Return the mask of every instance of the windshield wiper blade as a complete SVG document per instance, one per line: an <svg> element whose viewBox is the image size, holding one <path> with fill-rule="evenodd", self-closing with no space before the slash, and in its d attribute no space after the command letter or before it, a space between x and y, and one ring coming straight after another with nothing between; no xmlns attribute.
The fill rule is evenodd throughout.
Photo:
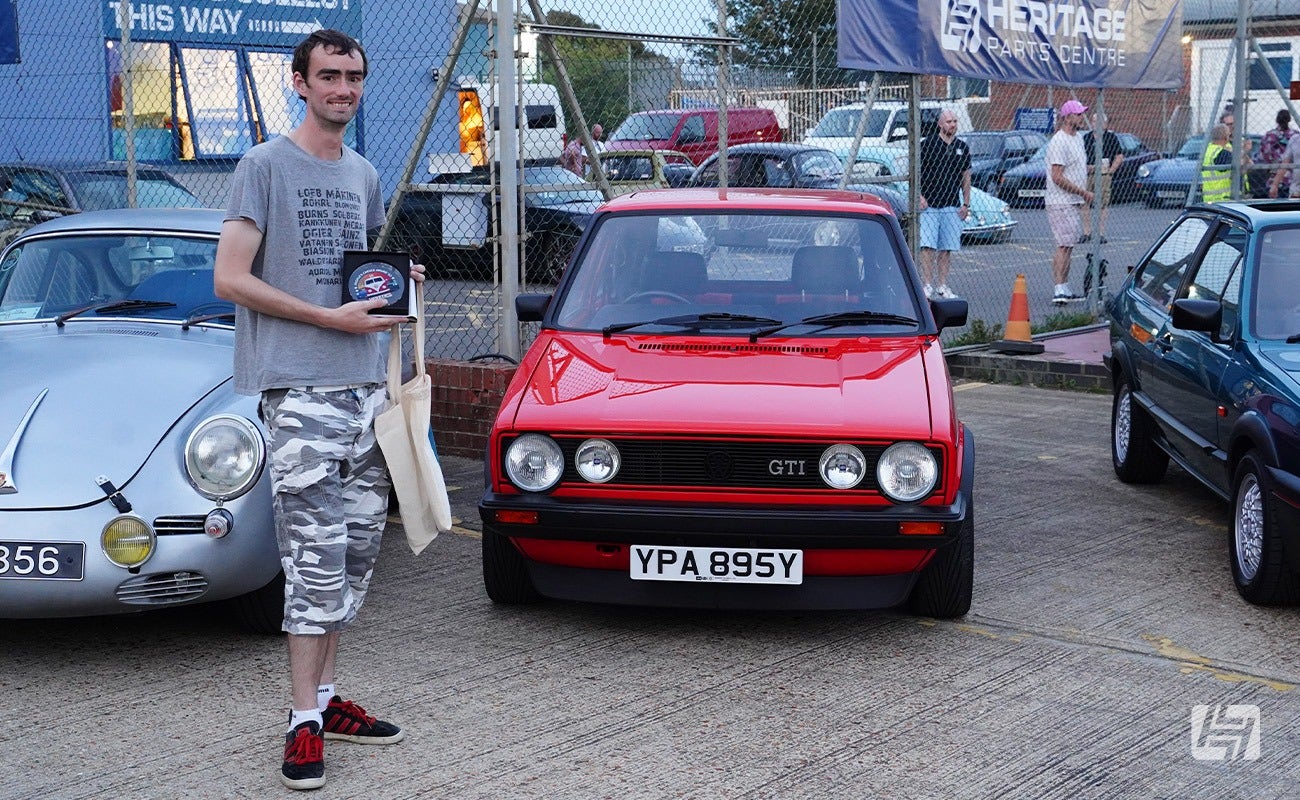
<svg viewBox="0 0 1300 800"><path fill-rule="evenodd" d="M176 306L175 302L138 299L126 299L91 305L63 313L55 318L55 325L61 328L67 320L87 312L104 313L140 311L172 307Z"/></svg>
<svg viewBox="0 0 1300 800"><path fill-rule="evenodd" d="M183 322L180 329L183 331L196 324L224 318L234 319L236 315L235 310L204 314L196 314L192 315Z"/></svg>
<svg viewBox="0 0 1300 800"><path fill-rule="evenodd" d="M665 325L701 328L714 325L729 326L733 324L747 325L760 324L774 324L780 321L773 318L723 312L709 312L709 313L682 315L651 320L612 324L602 329L602 334L606 336L644 325Z"/></svg>
<svg viewBox="0 0 1300 800"><path fill-rule="evenodd" d="M804 325L808 325L823 329L842 326L861 325L916 325L920 321L908 316L884 312L861 310L810 316L795 322L786 323L754 332L750 336L750 342L756 342L758 338L764 337L788 328Z"/></svg>

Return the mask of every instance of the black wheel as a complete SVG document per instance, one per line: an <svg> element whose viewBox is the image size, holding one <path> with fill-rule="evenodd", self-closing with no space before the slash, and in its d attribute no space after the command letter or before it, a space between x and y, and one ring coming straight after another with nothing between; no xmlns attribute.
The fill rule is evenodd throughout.
<svg viewBox="0 0 1300 800"><path fill-rule="evenodd" d="M923 570L911 592L908 603L908 611L917 615L938 618L957 618L965 615L971 607L973 589L974 539L974 512L973 504L959 531L957 541L935 555Z"/></svg>
<svg viewBox="0 0 1300 800"><path fill-rule="evenodd" d="M526 271L527 282L542 285L556 285L567 266L577 241L577 236L561 231L550 233L540 244L536 256L529 256Z"/></svg>
<svg viewBox="0 0 1300 800"><path fill-rule="evenodd" d="M494 603L511 605L534 603L541 599L529 577L525 560L508 537L485 528L482 534L482 556L484 585L488 595Z"/></svg>
<svg viewBox="0 0 1300 800"><path fill-rule="evenodd" d="M285 577L283 571L278 571L272 579L262 587L249 593L232 599L230 603L236 618L241 625L251 632L259 634L276 634L282 632L284 617L285 591Z"/></svg>
<svg viewBox="0 0 1300 800"><path fill-rule="evenodd" d="M1252 451L1245 455L1238 465L1234 479L1233 522L1228 551L1234 582L1243 598L1255 605L1288 605L1300 603L1300 576L1290 570L1286 562L1285 542L1271 508L1272 478L1256 452Z"/></svg>
<svg viewBox="0 0 1300 800"><path fill-rule="evenodd" d="M1154 442L1154 424L1144 410L1133 399L1133 393L1127 377L1122 377L1115 390L1112 411L1112 431L1111 444L1114 470L1122 482L1143 484L1159 482L1167 471L1168 457Z"/></svg>

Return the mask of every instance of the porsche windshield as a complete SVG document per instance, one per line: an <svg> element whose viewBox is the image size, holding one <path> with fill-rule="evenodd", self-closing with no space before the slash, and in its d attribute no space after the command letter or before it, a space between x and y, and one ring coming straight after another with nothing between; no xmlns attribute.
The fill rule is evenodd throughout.
<svg viewBox="0 0 1300 800"><path fill-rule="evenodd" d="M85 235L40 237L15 245L0 260L0 321L47 318L90 306L103 306L106 313L126 313L153 318L186 319L197 309L212 312L231 309L230 305L215 298L212 279L217 239L174 235ZM155 305L146 308L143 304L116 304L124 300L154 301Z"/></svg>
<svg viewBox="0 0 1300 800"><path fill-rule="evenodd" d="M789 213L712 213L700 211L689 214L648 214L605 217L574 266L571 282L559 298L556 321L560 328L607 332L627 330L640 334L682 332L738 335L819 316L849 312L877 312L892 318L857 316L861 324L785 329L788 335L868 335L915 331L921 315L892 231L884 218L871 215L847 216Z"/></svg>

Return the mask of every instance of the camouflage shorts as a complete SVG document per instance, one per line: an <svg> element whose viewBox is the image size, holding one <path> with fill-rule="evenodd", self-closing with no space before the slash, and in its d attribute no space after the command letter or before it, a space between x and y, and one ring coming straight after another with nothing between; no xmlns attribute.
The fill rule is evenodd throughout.
<svg viewBox="0 0 1300 800"><path fill-rule="evenodd" d="M386 386L372 384L362 388L320 392L297 389L264 391L260 411L269 432L268 445L277 540L286 579L284 632L294 634L323 634L344 629L355 617L365 597L379 549L386 518L390 480L374 432L374 418L388 406Z"/></svg>

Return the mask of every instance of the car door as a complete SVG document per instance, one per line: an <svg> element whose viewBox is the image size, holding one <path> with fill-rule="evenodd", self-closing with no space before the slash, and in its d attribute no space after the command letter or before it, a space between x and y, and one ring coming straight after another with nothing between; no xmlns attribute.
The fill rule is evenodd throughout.
<svg viewBox="0 0 1300 800"><path fill-rule="evenodd" d="M1161 427L1167 431L1170 418L1161 401L1166 399L1157 371L1168 343L1159 341L1159 337L1167 331L1171 305L1181 288L1188 269L1195 260L1210 229L1212 219L1206 215L1191 214L1177 221L1160 242L1136 269L1132 283L1123 299L1129 328L1122 333L1130 358L1135 395L1139 402L1148 408Z"/></svg>
<svg viewBox="0 0 1300 800"><path fill-rule="evenodd" d="M1174 327L1170 317L1156 339L1157 362L1147 386L1148 391L1171 417L1170 426L1177 434L1170 440L1192 469L1226 490L1224 464L1226 455L1219 446L1219 407L1222 393L1222 378L1233 355L1232 342L1236 332L1235 313L1225 313L1224 324L1213 334ZM1240 286L1240 270L1248 234L1240 223L1224 220L1214 228L1179 293L1179 297L1222 302L1229 299L1231 308L1235 309Z"/></svg>

